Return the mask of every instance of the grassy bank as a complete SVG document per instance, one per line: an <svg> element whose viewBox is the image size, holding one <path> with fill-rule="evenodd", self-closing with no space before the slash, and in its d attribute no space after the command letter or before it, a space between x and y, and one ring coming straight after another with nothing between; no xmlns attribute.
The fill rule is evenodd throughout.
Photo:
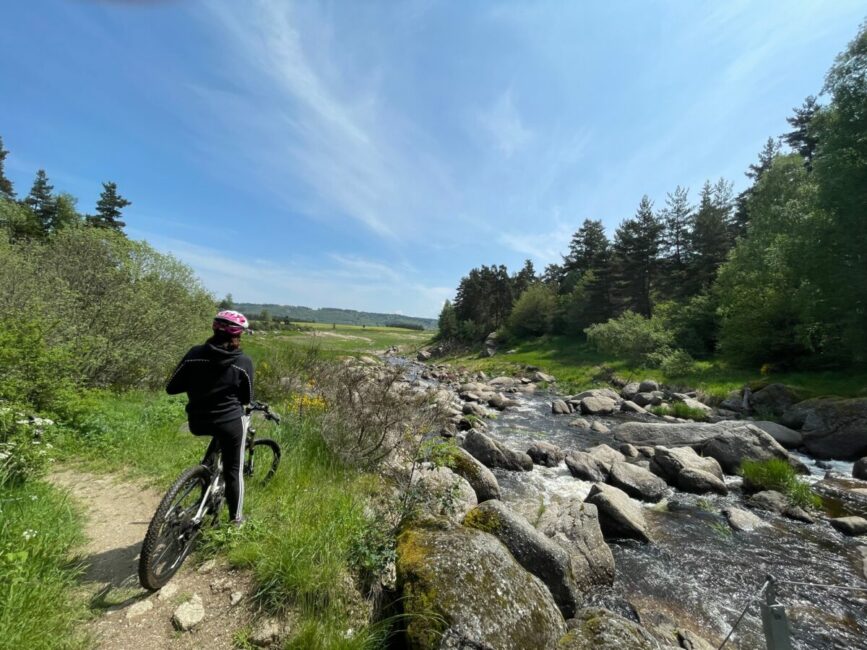
<svg viewBox="0 0 867 650"><path fill-rule="evenodd" d="M805 397L824 395L859 396L867 395L867 372L816 371L812 372L767 372L763 374L760 369L747 369L733 367L721 360L697 361L689 372L671 376L655 368L637 368L625 361L611 358L593 349L584 341L568 337L547 336L506 346L508 351L491 358L480 358L475 354L450 357L446 361L475 370L482 370L491 374L509 374L524 366L535 366L557 377L559 385L567 390L579 390L602 383L603 369L609 369L625 380L639 380L650 377L669 385L699 389L718 398L723 398L731 391L745 385L775 382L785 383L802 392Z"/></svg>
<svg viewBox="0 0 867 650"><path fill-rule="evenodd" d="M256 578L258 603L266 612L291 612L297 637L292 647L317 648L379 648L380 631L365 628L367 610L349 575L374 526L363 513L367 497L377 486L377 479L341 466L325 446L319 434L315 403L300 413L289 402L272 404L284 417L281 426L259 421L259 435L276 439L284 450L278 474L266 485L248 483L244 508L250 523L241 530L220 526L209 531L199 557L224 554L233 565L250 569ZM92 392L84 396L70 415L69 425L59 428L56 444L62 460L81 464L90 470L144 479L160 490L165 489L182 469L199 461L209 440L193 436L184 428L184 399L146 390L124 393Z"/></svg>
<svg viewBox="0 0 867 650"><path fill-rule="evenodd" d="M404 353L413 352L430 340L431 332L389 327L366 327L350 325L331 325L310 323L304 325L304 331L278 330L271 332L259 332L253 337L245 338L245 347L254 359L264 358L268 350L272 350L286 344L309 347L313 346L329 356L345 354L370 354L396 346Z"/></svg>
<svg viewBox="0 0 867 650"><path fill-rule="evenodd" d="M74 589L79 573L72 552L82 540L82 528L79 514L62 493L39 480L31 480L22 485L0 487L0 649L36 648L71 650L92 647L88 639L82 634L79 626L89 615L84 601L70 596Z"/></svg>

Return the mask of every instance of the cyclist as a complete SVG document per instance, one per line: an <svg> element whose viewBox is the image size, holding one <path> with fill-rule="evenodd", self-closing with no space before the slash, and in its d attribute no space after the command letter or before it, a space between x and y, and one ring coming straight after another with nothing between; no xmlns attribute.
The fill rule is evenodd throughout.
<svg viewBox="0 0 867 650"><path fill-rule="evenodd" d="M248 328L248 319L238 311L225 310L218 312L212 323L213 336L204 343L190 349L176 368L165 389L171 395L186 392L188 396L187 412L190 431L197 436L213 436L202 464L210 464L218 449L222 454L224 479L231 524L239 526L244 522L243 507L244 490L242 470L246 431L242 421L243 407L251 402L253 397L253 367L251 359L240 351L240 338Z"/></svg>

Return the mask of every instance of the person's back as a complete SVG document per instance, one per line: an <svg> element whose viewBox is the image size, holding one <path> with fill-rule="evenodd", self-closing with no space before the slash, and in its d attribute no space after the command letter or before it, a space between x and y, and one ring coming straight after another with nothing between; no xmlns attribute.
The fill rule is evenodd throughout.
<svg viewBox="0 0 867 650"><path fill-rule="evenodd" d="M253 362L240 349L240 337L247 328L247 319L238 312L226 310L218 313L213 322L214 335L204 344L192 347L177 366L166 387L168 394L188 393L188 403L186 408L190 430L193 434L214 436L203 461L207 464L219 448L222 454L226 494L231 521L239 523L243 520L242 512L244 488L242 470L246 431L243 422L244 406L253 400Z"/></svg>

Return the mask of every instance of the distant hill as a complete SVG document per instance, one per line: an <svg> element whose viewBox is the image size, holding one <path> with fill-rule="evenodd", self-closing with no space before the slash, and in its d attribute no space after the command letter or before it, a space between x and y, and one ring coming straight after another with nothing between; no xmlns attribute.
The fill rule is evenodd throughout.
<svg viewBox="0 0 867 650"><path fill-rule="evenodd" d="M250 303L235 303L235 308L250 317L254 317L265 309L271 316L288 317L294 321L303 322L332 323L346 325L359 325L376 326L399 325L420 326L426 329L434 329L438 326L436 319L414 317L396 314L375 313L344 309L332 308L326 308L314 309L302 306Z"/></svg>

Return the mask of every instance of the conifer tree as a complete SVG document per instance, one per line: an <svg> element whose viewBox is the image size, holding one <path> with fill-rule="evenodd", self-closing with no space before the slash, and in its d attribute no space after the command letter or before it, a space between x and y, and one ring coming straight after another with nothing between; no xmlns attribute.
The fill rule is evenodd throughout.
<svg viewBox="0 0 867 650"><path fill-rule="evenodd" d="M96 212L97 214L88 218L90 224L96 226L121 231L126 224L121 219L123 209L132 203L117 193L117 185L113 182L104 182L102 191L96 206Z"/></svg>
<svg viewBox="0 0 867 650"><path fill-rule="evenodd" d="M46 172L42 169L39 169L29 194L22 202L31 209L40 224L42 232L46 234L50 232L54 224L56 212L56 200L52 193L54 188L49 182Z"/></svg>
<svg viewBox="0 0 867 650"><path fill-rule="evenodd" d="M570 245L570 249L563 262L564 278L559 291L564 295L561 304L564 315L580 311L583 322L587 325L607 320L612 314L612 294L611 269L612 253L611 244L606 234L601 220L593 220L587 219L573 236ZM576 318L565 318L573 323ZM575 291L580 284L580 291Z"/></svg>
<svg viewBox="0 0 867 650"><path fill-rule="evenodd" d="M645 195L641 200L635 217L624 221L616 232L614 247L615 255L615 265L619 288L623 301L623 307L648 317L652 315L651 295L655 281L663 227L653 211L652 201Z"/></svg>
<svg viewBox="0 0 867 650"><path fill-rule="evenodd" d="M756 182L760 179L763 174L769 169L774 159L780 152L780 147L778 142L774 138L769 137L759 155L759 159L757 163L750 164L746 176Z"/></svg>
<svg viewBox="0 0 867 650"><path fill-rule="evenodd" d="M441 340L451 340L457 338L458 334L458 322L454 307L450 301L446 300L439 316L438 323L438 338Z"/></svg>
<svg viewBox="0 0 867 650"><path fill-rule="evenodd" d="M815 97L811 95L806 98L801 107L795 108L794 113L791 117L786 118L793 130L783 136L787 144L804 158L806 168L811 171L814 156L819 140L810 125L820 108Z"/></svg>
<svg viewBox="0 0 867 650"><path fill-rule="evenodd" d="M534 266L531 260L527 258L522 269L513 277L513 296L517 298L531 285L537 282L538 278L537 278Z"/></svg>
<svg viewBox="0 0 867 650"><path fill-rule="evenodd" d="M4 149L3 144L2 137L0 137L0 198L5 198L11 200L15 200L15 195L13 185L10 179L7 178L5 174L5 160L9 152L10 151Z"/></svg>
<svg viewBox="0 0 867 650"><path fill-rule="evenodd" d="M691 240L692 256L690 267L689 286L691 293L699 293L710 287L731 246L730 230L727 218L731 210L730 187L722 181L716 185L711 185L710 181L706 181L701 191L699 205L696 212Z"/></svg>

